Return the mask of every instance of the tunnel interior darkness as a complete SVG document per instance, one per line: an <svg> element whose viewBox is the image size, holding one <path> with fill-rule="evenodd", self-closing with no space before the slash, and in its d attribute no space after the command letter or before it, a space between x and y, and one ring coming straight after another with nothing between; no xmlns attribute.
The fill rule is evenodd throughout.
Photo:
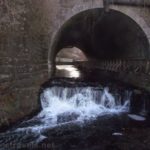
<svg viewBox="0 0 150 150"><path fill-rule="evenodd" d="M107 13L103 8L96 8L94 9L90 9L79 13L71 18L66 22L64 24L60 29L57 34L54 40L51 50L51 60L54 60L57 54L61 49L69 47L77 47L82 50L85 55L89 58L100 60L121 59L149 59L150 55L149 43L147 38L144 32L140 26L132 19L128 16L118 11L110 9Z"/></svg>

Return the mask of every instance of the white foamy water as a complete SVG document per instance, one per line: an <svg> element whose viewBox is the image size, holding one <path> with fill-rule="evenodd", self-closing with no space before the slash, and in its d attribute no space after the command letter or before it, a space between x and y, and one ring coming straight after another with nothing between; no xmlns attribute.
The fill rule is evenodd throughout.
<svg viewBox="0 0 150 150"><path fill-rule="evenodd" d="M73 88L65 87L67 88L61 87L56 87L58 86L54 87L53 87L45 89L43 93L41 95L41 101L42 111L35 117L28 121L27 122L32 124L31 122L37 120L35 121L41 122L37 125L26 127L26 129L31 127L32 131L40 132L45 129L54 127L58 125L69 123L71 122L84 123L85 120L90 120L95 119L99 116L105 115L108 114L117 114L121 112L126 112L129 110L129 106L130 98L129 94L127 93L126 99L122 102L121 103L121 99L118 98L109 93L109 88L104 88L104 90L100 90L95 88L96 87L79 87ZM22 130L24 128L19 128L18 131Z"/></svg>
<svg viewBox="0 0 150 150"><path fill-rule="evenodd" d="M53 87L45 90L43 94L41 96L41 102L42 108L43 110L39 113L37 117L41 118L42 122L53 126L59 124L59 118L61 118L63 122L63 117L66 118L67 115L69 119L65 119L64 118L64 122L74 121L78 121L83 122L86 120L93 119L100 115L102 115L110 113L117 113L121 112L128 111L129 107L129 96L122 105L121 100L117 99L110 93L108 88L104 88L104 90L103 91L97 90L93 87L85 87L69 88L57 87Z"/></svg>
<svg viewBox="0 0 150 150"><path fill-rule="evenodd" d="M44 90L40 97L41 101L42 110L41 111L38 115L29 120L22 123L21 123L19 127L13 131L15 133L21 133L20 136L23 135L23 139L27 139L31 134L34 138L34 142L39 142L44 139L47 138L41 134L48 129L70 123L78 123L83 125L84 121L96 119L98 116L102 116L111 114L118 114L122 112L126 112L129 111L130 96L129 92L124 92L126 93L124 98L122 99L119 97L110 93L108 88L100 89L97 87L61 87L53 86L55 87L48 88ZM8 134L12 132L8 131Z"/></svg>

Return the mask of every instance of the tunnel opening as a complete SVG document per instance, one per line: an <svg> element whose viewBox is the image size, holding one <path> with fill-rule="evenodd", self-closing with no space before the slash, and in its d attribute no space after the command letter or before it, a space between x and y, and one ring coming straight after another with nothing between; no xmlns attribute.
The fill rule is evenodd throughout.
<svg viewBox="0 0 150 150"><path fill-rule="evenodd" d="M84 11L74 16L66 22L64 24L58 32L57 36L55 38L52 48L53 53L52 57L55 57L58 51L65 47L71 46L75 46L83 50L84 53L89 57L100 59L117 59L115 58L133 59L131 58L142 59L149 58L150 51L149 50L149 43L147 37L142 29L133 19L126 15L118 11L112 9L108 12L101 8L95 8L97 9L92 9Z"/></svg>
<svg viewBox="0 0 150 150"><path fill-rule="evenodd" d="M83 52L83 51L76 47L66 47L68 48L64 48L59 51L58 52L55 59L56 69L55 73L55 77L67 77L76 78L81 77L81 73L78 67L77 68L77 64L79 64L83 62L88 61L88 60L86 56Z"/></svg>
<svg viewBox="0 0 150 150"><path fill-rule="evenodd" d="M118 11L110 9L107 13L103 8L96 8L81 12L78 14L72 17L67 21L63 25L60 29L55 37L51 48L49 52L49 60L51 64L55 66L55 59L57 54L61 49L69 47L76 47L82 50L88 59L89 63L93 61L98 61L96 62L107 60L105 61L118 60L148 60L150 56L150 52L149 43L145 33L142 29L133 19L126 15Z"/></svg>
<svg viewBox="0 0 150 150"><path fill-rule="evenodd" d="M69 48L64 48L59 51L56 56L55 62L58 63L65 63L69 62L67 63L71 62L82 61L87 61L87 57L85 55L82 51L82 50L76 47L67 47Z"/></svg>

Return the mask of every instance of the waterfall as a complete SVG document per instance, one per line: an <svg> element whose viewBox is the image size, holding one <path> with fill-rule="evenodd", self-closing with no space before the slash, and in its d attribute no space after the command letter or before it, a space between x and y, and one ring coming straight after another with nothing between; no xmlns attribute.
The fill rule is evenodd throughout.
<svg viewBox="0 0 150 150"><path fill-rule="evenodd" d="M107 87L102 90L98 90L94 87L73 87L75 88L69 87L60 87L54 86L56 87L47 88L41 95L41 99L42 111L38 114L37 118L42 118L42 121L45 123L53 126L59 124L61 119L61 123L66 123L71 121L75 121L84 122L84 120L96 119L97 116L104 115L110 113L114 113L125 112L129 110L129 103L130 97L128 96L126 100L122 103L121 100L114 96L109 92L109 88Z"/></svg>
<svg viewBox="0 0 150 150"><path fill-rule="evenodd" d="M73 86L64 87L55 85L51 87L47 88L41 93L40 97L42 110L36 116L29 120L23 122L14 129L0 134L0 149L8 149L4 148L7 143L11 141L13 143L28 143L26 144L33 143L38 143L47 137L43 133L47 130L55 127L60 126L71 123L77 123L80 125L84 124L85 121L90 121L94 120L98 117L111 114L118 114L124 112L129 112L130 97L131 95L129 91L125 91L123 96L118 93L110 92L108 87L103 88L99 87L85 86L77 86L73 87Z"/></svg>
<svg viewBox="0 0 150 150"><path fill-rule="evenodd" d="M25 124L34 124L31 122L37 122L38 119L38 125L30 126L23 128L22 127L17 129L19 131L25 130L28 128L36 132L42 132L43 130L51 128L56 126L59 125L70 123L83 123L87 120L91 120L95 119L99 116L111 114L118 114L122 112L128 112L129 109L130 99L131 94L128 94L131 92L127 91L125 93L125 99L123 100L114 95L111 94L108 87L105 88L100 90L95 87L70 87L52 86L54 87L46 88L40 96L42 109L41 111L38 115L29 120L25 122L22 123Z"/></svg>

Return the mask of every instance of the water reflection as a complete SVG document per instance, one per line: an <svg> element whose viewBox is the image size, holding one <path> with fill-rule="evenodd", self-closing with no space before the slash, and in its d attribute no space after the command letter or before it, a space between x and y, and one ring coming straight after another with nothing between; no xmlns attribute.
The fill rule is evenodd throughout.
<svg viewBox="0 0 150 150"><path fill-rule="evenodd" d="M56 65L56 72L55 76L58 77L67 77L76 78L81 77L81 73L77 67L73 65Z"/></svg>

